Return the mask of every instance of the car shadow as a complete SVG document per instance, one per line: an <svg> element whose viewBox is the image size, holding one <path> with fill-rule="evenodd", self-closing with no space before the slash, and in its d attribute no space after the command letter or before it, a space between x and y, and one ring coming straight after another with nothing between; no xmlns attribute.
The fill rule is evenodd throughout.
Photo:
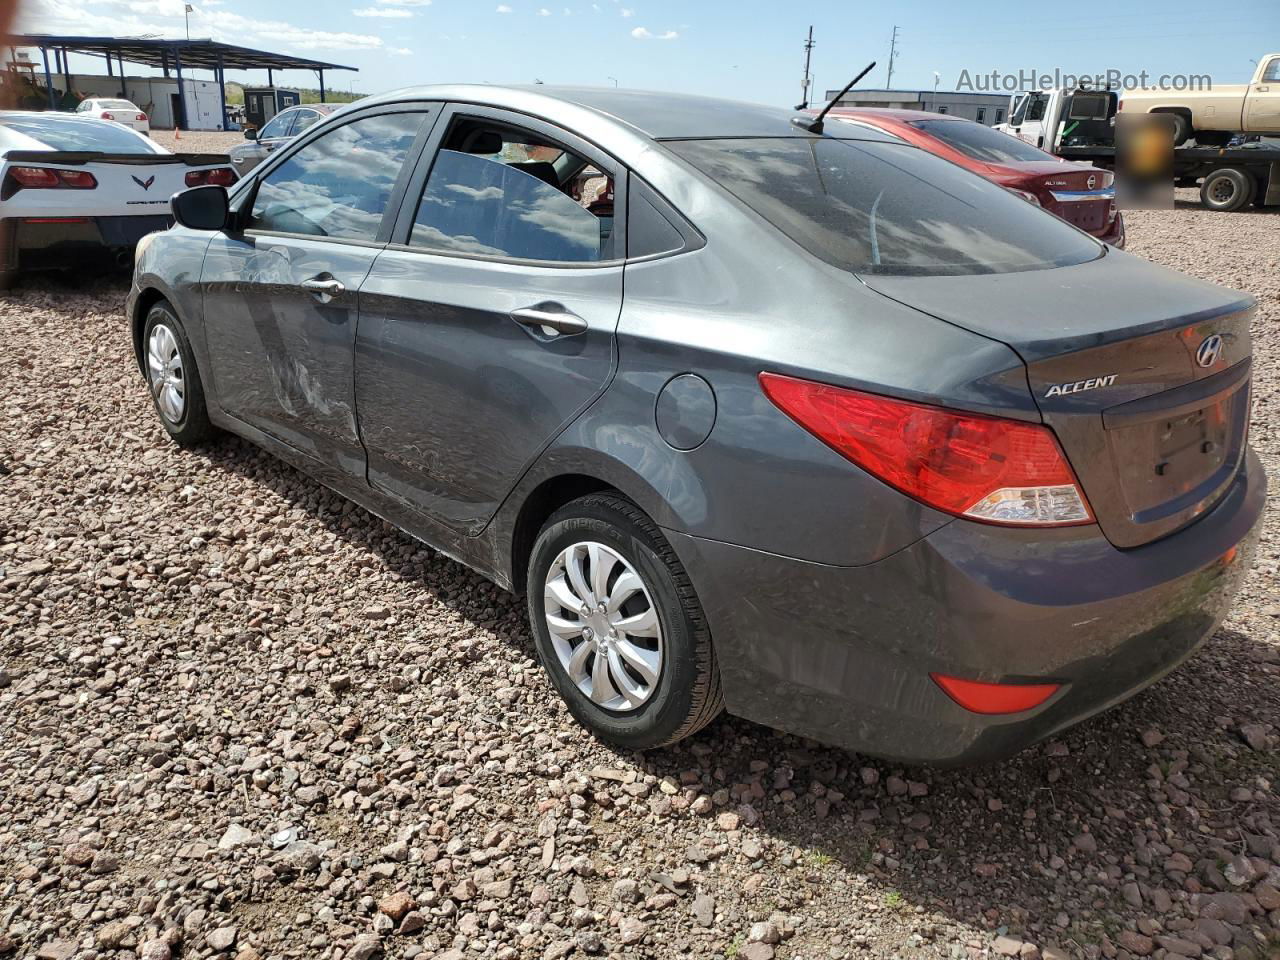
<svg viewBox="0 0 1280 960"><path fill-rule="evenodd" d="M957 769L924 768L873 759L724 715L688 741L644 754L614 752L619 764L674 783L682 808L696 794L712 795L715 806L703 821L689 809L662 810L665 791L649 794L655 817L676 816L705 825L692 862L736 854L750 838L761 848L755 867L763 881L749 896L760 911L794 913L831 884L857 882L888 914L895 914L926 940L957 924L992 934L1005 928L1024 939L1095 959L1133 920L1151 918L1177 929L1193 890L1237 889L1222 879L1221 865L1244 851L1280 856L1280 802L1264 783L1280 782L1280 752L1250 748L1240 727L1276 723L1280 713L1280 648L1234 628L1222 628L1180 669L1125 703L1000 763ZM483 630L502 622L504 639L526 657L536 658L521 599L490 586L488 580L458 565L443 579L439 567L456 563L430 550L427 562L405 563L419 542L247 442L230 436L195 452L215 467L236 473L271 491L399 577ZM1236 957L1268 954L1243 928L1236 934ZM1195 865L1191 874L1164 871L1165 861L1180 851Z"/></svg>

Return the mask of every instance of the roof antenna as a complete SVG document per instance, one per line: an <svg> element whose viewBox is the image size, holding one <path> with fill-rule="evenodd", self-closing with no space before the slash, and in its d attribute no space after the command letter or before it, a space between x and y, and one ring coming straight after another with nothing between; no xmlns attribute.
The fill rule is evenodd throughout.
<svg viewBox="0 0 1280 960"><path fill-rule="evenodd" d="M807 117L791 117L791 123L814 134L822 134L824 127L824 119L828 113L844 96L855 85L876 66L876 62L873 61L848 84L840 92L820 113L817 117L811 120ZM804 105L800 105L795 109L805 109Z"/></svg>

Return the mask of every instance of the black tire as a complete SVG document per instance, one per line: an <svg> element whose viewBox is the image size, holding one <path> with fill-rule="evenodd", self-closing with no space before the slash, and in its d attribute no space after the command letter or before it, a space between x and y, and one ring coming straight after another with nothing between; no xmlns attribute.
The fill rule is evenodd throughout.
<svg viewBox="0 0 1280 960"><path fill-rule="evenodd" d="M1248 173L1234 168L1222 168L1213 172L1204 178L1200 191L1201 199L1205 207L1212 210L1225 212L1236 211L1248 205L1253 199L1256 189L1256 183Z"/></svg>
<svg viewBox="0 0 1280 960"><path fill-rule="evenodd" d="M158 417L165 429L179 446L188 447L199 445L215 435L216 430L209 419L200 375L185 329L173 308L165 301L159 301L149 309L143 330L142 345L143 365L149 393ZM171 332L180 364L175 367L182 382L181 390L182 406L180 415L174 417L164 408L156 387L149 352L153 334L160 325Z"/></svg>
<svg viewBox="0 0 1280 960"><path fill-rule="evenodd" d="M1172 140L1174 148L1180 146L1189 140L1193 133L1190 118L1184 114L1174 113L1169 115L1172 120Z"/></svg>
<svg viewBox="0 0 1280 960"><path fill-rule="evenodd" d="M603 741L624 749L643 750L671 744L700 730L724 709L718 667L705 617L687 573L656 525L633 503L619 495L592 494L567 504L549 518L533 546L528 573L528 610L538 654L552 682L576 720ZM564 549L588 541L605 545L635 569L656 612L661 629L662 665L650 696L637 707L619 712L598 705L578 688L558 656L545 617L544 591L548 573Z"/></svg>

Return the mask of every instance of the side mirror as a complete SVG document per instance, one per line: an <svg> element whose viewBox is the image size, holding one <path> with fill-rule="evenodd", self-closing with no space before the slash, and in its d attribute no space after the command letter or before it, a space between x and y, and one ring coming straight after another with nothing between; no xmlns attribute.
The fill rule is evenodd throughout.
<svg viewBox="0 0 1280 960"><path fill-rule="evenodd" d="M175 194L171 199L171 208L176 221L184 227L197 230L220 230L225 227L229 218L229 198L225 188L218 185L205 185L188 189Z"/></svg>
<svg viewBox="0 0 1280 960"><path fill-rule="evenodd" d="M253 141L258 139L258 131L253 128L248 128L243 131L244 139Z"/></svg>

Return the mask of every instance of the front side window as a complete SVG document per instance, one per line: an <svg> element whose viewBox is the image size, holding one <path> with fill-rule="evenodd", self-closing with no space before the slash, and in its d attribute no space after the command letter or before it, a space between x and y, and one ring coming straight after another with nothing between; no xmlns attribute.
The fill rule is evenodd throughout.
<svg viewBox="0 0 1280 960"><path fill-rule="evenodd" d="M1045 114L1047 102L1047 98L1040 95L1032 95L1030 101L1026 119L1033 122L1043 120Z"/></svg>
<svg viewBox="0 0 1280 960"><path fill-rule="evenodd" d="M290 132L291 136L297 136L319 120L320 116L317 112L310 110L301 110L296 112L295 117L295 122Z"/></svg>
<svg viewBox="0 0 1280 960"><path fill-rule="evenodd" d="M1263 78L1263 82L1280 82L1280 57L1276 57L1271 59L1264 73Z"/></svg>
<svg viewBox="0 0 1280 960"><path fill-rule="evenodd" d="M286 137L294 120L294 113L288 112L276 116L262 128L259 139L273 139Z"/></svg>
<svg viewBox="0 0 1280 960"><path fill-rule="evenodd" d="M665 146L684 158L813 255L840 268L857 273L921 276L1013 272L1076 264L1101 257L1104 248L1088 236L994 184L923 150L896 143L815 138L743 138L696 141L667 141Z"/></svg>
<svg viewBox="0 0 1280 960"><path fill-rule="evenodd" d="M925 120L912 122L916 128L977 160L987 163L1016 163L1026 161L1044 161L1052 158L1038 149L1017 138L982 125L961 120Z"/></svg>
<svg viewBox="0 0 1280 960"><path fill-rule="evenodd" d="M248 229L370 241L376 238L398 176L421 124L421 113L397 113L363 118L329 130L291 156L264 178L257 189Z"/></svg>
<svg viewBox="0 0 1280 960"><path fill-rule="evenodd" d="M559 146L533 134L504 127L487 126L479 121L463 121L454 127L438 153L419 203L409 243L414 246L458 254L554 262L593 262L612 258L612 182L601 173L581 184L578 173L591 173L586 160Z"/></svg>

